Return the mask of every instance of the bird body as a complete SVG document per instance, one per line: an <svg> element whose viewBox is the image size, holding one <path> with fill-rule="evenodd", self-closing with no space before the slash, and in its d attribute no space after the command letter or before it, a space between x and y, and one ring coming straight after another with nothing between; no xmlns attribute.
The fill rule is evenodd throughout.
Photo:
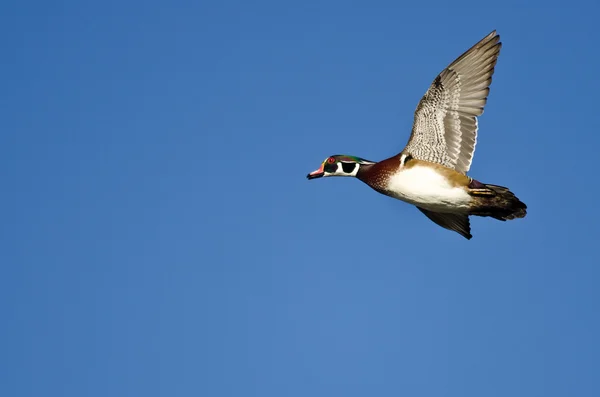
<svg viewBox="0 0 600 397"><path fill-rule="evenodd" d="M466 175L471 166L477 138L478 126L477 117L481 115L486 102L490 84L501 46L498 35L493 31L454 61L437 76L419 103L415 112L412 133L404 150L396 155L379 162L369 161L356 156L336 155L328 157L317 170L307 175L308 179L330 176L343 176L356 177L378 192L414 205L430 219L442 227L455 231L467 239L471 239L469 215L488 216L502 221L525 217L527 207L506 187L482 183Z"/></svg>
<svg viewBox="0 0 600 397"><path fill-rule="evenodd" d="M414 159L401 163L398 159L392 158L389 162L385 161L375 164L372 168L368 168L358 174L358 178L377 190L387 195L432 211L447 212L467 212L471 198L465 189L468 184L468 177L453 170L436 164ZM380 171L382 166L391 166L384 171ZM388 175L384 178L380 178L384 172ZM395 165L395 169L391 168Z"/></svg>

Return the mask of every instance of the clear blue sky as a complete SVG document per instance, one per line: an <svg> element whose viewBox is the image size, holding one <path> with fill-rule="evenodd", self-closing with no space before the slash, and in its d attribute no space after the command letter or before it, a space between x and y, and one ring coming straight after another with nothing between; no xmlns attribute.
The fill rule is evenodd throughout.
<svg viewBox="0 0 600 397"><path fill-rule="evenodd" d="M0 396L114 397L118 396L293 397L369 396L480 397L596 397L600 395L600 295L598 149L600 145L598 4L574 1L560 8L557 2L460 2L334 1L42 2L6 2L0 13L2 64L0 159L2 216L0 262ZM378 194L358 181L343 178L309 181L304 177L328 155L341 153L379 160L399 152L407 141L416 104L439 70L494 28L504 43L483 118L471 176L485 182L509 186L530 208L526 219L504 223L475 217L472 241L436 226L411 206Z"/></svg>

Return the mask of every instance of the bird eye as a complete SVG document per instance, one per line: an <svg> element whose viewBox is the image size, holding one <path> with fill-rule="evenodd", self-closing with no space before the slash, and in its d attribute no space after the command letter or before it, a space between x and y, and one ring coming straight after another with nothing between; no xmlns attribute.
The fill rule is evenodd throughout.
<svg viewBox="0 0 600 397"><path fill-rule="evenodd" d="M329 164L332 164L336 161L335 158L331 157L327 159L327 163Z"/></svg>

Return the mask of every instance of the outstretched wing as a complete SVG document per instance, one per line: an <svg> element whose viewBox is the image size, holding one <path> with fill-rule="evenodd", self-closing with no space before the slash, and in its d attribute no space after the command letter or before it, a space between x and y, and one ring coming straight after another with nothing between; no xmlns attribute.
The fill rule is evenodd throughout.
<svg viewBox="0 0 600 397"><path fill-rule="evenodd" d="M421 100L416 109L411 137L404 151L410 153L413 157L423 160L438 163L461 172L466 173L470 168L475 148L478 128L477 117L482 114L486 103L490 85L501 46L500 37L493 31L458 58L437 76Z"/></svg>
<svg viewBox="0 0 600 397"><path fill-rule="evenodd" d="M471 239L472 237L470 230L470 223L469 218L467 214L440 213L427 210L420 207L417 207L421 212L425 214L428 218L440 226L449 230L455 231L467 239Z"/></svg>

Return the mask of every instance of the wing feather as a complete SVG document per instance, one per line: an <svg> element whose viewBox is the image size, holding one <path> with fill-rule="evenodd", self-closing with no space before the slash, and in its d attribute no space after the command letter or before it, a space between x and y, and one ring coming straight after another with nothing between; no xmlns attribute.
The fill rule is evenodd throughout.
<svg viewBox="0 0 600 397"><path fill-rule="evenodd" d="M412 134L404 151L410 153L413 157L423 160L438 163L464 173L470 169L476 144L478 127L477 117L483 113L498 56L501 48L500 36L493 31L459 57L438 75L420 101L415 112Z"/></svg>
<svg viewBox="0 0 600 397"><path fill-rule="evenodd" d="M420 207L416 207L432 221L442 227L446 229L454 231L458 233L467 239L471 239L472 237L470 226L469 216L466 214L440 213L427 210Z"/></svg>

